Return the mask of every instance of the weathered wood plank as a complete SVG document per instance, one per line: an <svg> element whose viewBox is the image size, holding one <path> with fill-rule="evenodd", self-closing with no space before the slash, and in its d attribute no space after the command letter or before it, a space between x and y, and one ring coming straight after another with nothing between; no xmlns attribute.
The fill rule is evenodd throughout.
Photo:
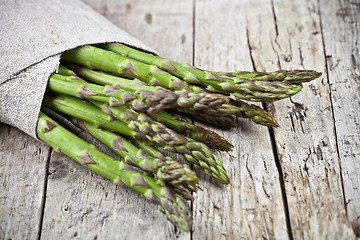
<svg viewBox="0 0 360 240"><path fill-rule="evenodd" d="M279 160L284 179L293 237L303 239L354 239L349 222L360 216L359 169L359 67L359 2L346 0L328 1L305 0L297 1L271 0L235 1L196 1L195 64L200 67L223 70L252 70L252 60L257 70L274 70L280 68L310 68L325 72L321 79L308 84L298 96L269 105L281 125L274 133ZM285 211L282 200L279 175L275 165L267 129L242 120L241 126L234 131L215 130L235 144L234 152L219 155L230 175L232 183L228 186L220 186L202 177L200 184L204 190L195 194L193 239L288 238ZM51 157L44 222L41 237L45 239L61 238L136 239L189 239L190 235L176 230L152 204L142 199L131 191L118 188L105 179L78 165L62 155L55 153ZM0 123L0 178L2 183L0 194L0 237L6 239L33 239L38 237L48 147L32 139L14 128ZM192 21L193 1L143 1L87 0L88 3L115 23L143 41L166 57L192 63L193 48Z"/></svg>
<svg viewBox="0 0 360 240"><path fill-rule="evenodd" d="M189 239L191 234L177 230L155 206L135 193L115 186L109 181L89 171L63 156L55 153L51 156L46 203L44 214L42 238L47 239L53 236L61 236L66 239L72 238L85 239ZM88 0L87 3L117 25L155 49L159 49L159 54L176 59L183 59L190 62L192 58L192 1L183 1L175 3L163 0L151 1L94 1Z"/></svg>
<svg viewBox="0 0 360 240"><path fill-rule="evenodd" d="M108 18L108 20L123 29L155 50L160 55L175 60L179 60L187 62L192 62L193 29L192 17L193 11L193 7L192 0L178 1L157 0L152 2L144 0L128 0L122 1L110 0L104 1L86 0L84 1L101 14Z"/></svg>
<svg viewBox="0 0 360 240"><path fill-rule="evenodd" d="M0 179L1 183L0 192L0 239L36 239L38 235L42 212L43 196L46 169L49 152L49 147L39 142L17 129L4 124L0 122Z"/></svg>
<svg viewBox="0 0 360 240"><path fill-rule="evenodd" d="M224 153L218 154L230 176L231 183L227 186L220 186L211 182L207 178L199 183L205 190L197 192L193 206L194 221L193 232L193 239L287 239L288 235L278 172L275 164L267 128L255 124L246 120L241 120L240 127L227 131L215 130L235 145L234 150L228 154ZM239 69L246 70L253 70L247 43L247 23L245 17L249 10L245 8L245 1L204 1L196 1L195 22L195 65L202 68L222 71Z"/></svg>
<svg viewBox="0 0 360 240"><path fill-rule="evenodd" d="M328 83L325 74L320 79L305 85L303 90L297 95L288 100L284 100L268 105L278 120L281 127L274 130L277 151L284 177L287 198L289 209L292 234L295 239L349 239L353 236L346 217L342 188L340 167L336 142ZM249 12L253 14L248 14L250 43L254 62L257 70L266 70L306 68L325 72L325 63L317 1L303 1L261 0L249 4ZM326 8L328 4L324 4L321 8Z"/></svg>
<svg viewBox="0 0 360 240"><path fill-rule="evenodd" d="M337 1L319 1L321 15L327 65L328 77L331 88L330 89L333 106L334 115L340 159L348 218L352 221L360 217L360 150L360 44L360 1L356 1L339 0Z"/></svg>

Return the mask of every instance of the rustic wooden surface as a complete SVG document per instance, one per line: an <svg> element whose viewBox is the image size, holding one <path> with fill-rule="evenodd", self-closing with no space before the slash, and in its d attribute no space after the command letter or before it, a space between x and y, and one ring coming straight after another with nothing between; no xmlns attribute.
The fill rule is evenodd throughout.
<svg viewBox="0 0 360 240"><path fill-rule="evenodd" d="M266 70L308 68L324 72L321 78L306 85L299 95L275 103L264 105L277 119L281 126L273 131L242 119L238 128L226 131L213 129L234 143L234 151L227 153L217 153L230 175L231 184L227 186L218 185L200 173L200 191L194 194L192 231L188 233L176 229L152 204L130 191L115 186L105 179L80 166L61 154L52 151L44 144L38 142L12 127L0 123L0 239L355 239L351 223L360 217L360 0L256 0L250 1L184 0L180 1L162 0L108 0L104 1L86 0L88 4L112 22L158 51L160 55L204 68L218 70Z"/></svg>

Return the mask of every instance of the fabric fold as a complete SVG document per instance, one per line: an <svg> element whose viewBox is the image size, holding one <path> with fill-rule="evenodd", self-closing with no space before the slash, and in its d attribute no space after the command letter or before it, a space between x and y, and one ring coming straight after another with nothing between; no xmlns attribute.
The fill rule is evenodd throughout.
<svg viewBox="0 0 360 240"><path fill-rule="evenodd" d="M116 26L82 2L78 0L22 0L18 1L8 0L0 0L0 121L16 127L36 138L36 124L47 82L51 73L57 70L61 53L65 51L82 45L109 42L120 42L149 51L153 51L151 49Z"/></svg>

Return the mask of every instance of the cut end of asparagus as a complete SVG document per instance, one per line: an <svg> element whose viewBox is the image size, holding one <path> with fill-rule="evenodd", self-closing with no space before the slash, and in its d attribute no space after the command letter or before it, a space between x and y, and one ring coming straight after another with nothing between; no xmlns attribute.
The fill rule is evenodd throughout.
<svg viewBox="0 0 360 240"><path fill-rule="evenodd" d="M45 120L42 126L42 131L45 133L51 131L51 129L53 129L57 124L56 122L48 120Z"/></svg>

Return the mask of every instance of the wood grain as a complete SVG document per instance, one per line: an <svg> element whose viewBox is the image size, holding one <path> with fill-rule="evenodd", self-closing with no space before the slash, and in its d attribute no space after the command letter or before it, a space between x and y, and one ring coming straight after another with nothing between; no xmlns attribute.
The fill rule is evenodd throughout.
<svg viewBox="0 0 360 240"><path fill-rule="evenodd" d="M337 149L329 89L325 73L322 78L304 85L304 89L297 95L288 100L284 100L268 105L278 120L281 127L274 130L274 135L278 157L283 173L290 217L290 225L294 239L348 239L353 236L346 218L346 213L343 198L342 184L340 164L336 148ZM279 68L286 69L314 69L326 73L317 1L265 1L256 1L255 6L262 6L261 11L256 11L250 4L249 9L254 15L248 14L250 43L256 69L271 71Z"/></svg>
<svg viewBox="0 0 360 240"><path fill-rule="evenodd" d="M42 215L46 170L49 152L49 147L42 143L37 141L19 130L4 124L0 122L0 177L1 181L0 194L0 239L37 239L41 223Z"/></svg>
<svg viewBox="0 0 360 240"><path fill-rule="evenodd" d="M333 110L336 130L336 136L341 167L344 192L348 217L350 221L360 218L360 160L360 53L360 1L347 1L339 0L330 2L324 1L319 1L322 24L322 29L324 40L327 71Z"/></svg>
<svg viewBox="0 0 360 240"><path fill-rule="evenodd" d="M360 61L359 56L360 0L259 0L245 1L185 0L181 1L161 0L148 1L142 0L84 0L88 4L115 24L156 50L163 56L175 60L192 63L199 67L215 70L267 70L307 68L323 72L322 78L303 85L304 89L295 97L266 105L282 126L272 131L246 120L239 120L239 127L232 130L213 129L235 145L231 153L216 153L228 171L231 183L225 187L215 183L199 172L201 190L194 194L192 230L189 234L176 229L154 205L131 191L114 186L111 182L79 165L63 155L54 152L50 155L49 147L27 136L15 128L0 123L0 239L266 239L355 239L351 224L356 225L360 216L360 112Z"/></svg>
<svg viewBox="0 0 360 240"><path fill-rule="evenodd" d="M278 173L273 156L270 140L267 128L255 124L247 120L241 120L239 128L227 131L215 130L235 145L233 152L218 154L230 176L231 183L227 186L219 186L206 179L199 183L205 189L197 193L194 203L194 222L193 239L288 239L285 215ZM196 1L195 22L195 65L202 68L214 70L220 69L224 71L237 69L252 70L252 66L247 43L246 18L241 12L245 11L245 1L241 3L232 1Z"/></svg>

